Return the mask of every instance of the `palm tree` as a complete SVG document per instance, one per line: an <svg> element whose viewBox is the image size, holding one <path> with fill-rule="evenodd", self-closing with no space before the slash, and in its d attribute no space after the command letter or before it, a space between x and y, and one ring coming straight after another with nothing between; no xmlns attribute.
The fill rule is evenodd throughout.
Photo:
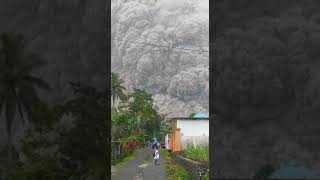
<svg viewBox="0 0 320 180"><path fill-rule="evenodd" d="M112 73L112 92L111 90L113 102L114 103L117 98L118 100L118 98L122 100L123 99L125 95L123 91L127 89L123 86L122 85L124 82L125 81L121 79L117 73Z"/></svg>
<svg viewBox="0 0 320 180"><path fill-rule="evenodd" d="M49 90L49 85L43 80L31 74L33 71L43 66L44 64L41 58L35 54L30 52L26 48L26 43L22 35L20 35L9 33L1 33L0 36L0 113L2 113L3 111L6 122L6 128L8 136L8 144L9 152L13 151L12 136L12 125L17 113L19 114L23 123L25 120L25 114L29 116L31 115L31 109L32 105L39 101L37 93L37 88ZM13 157L8 157L9 161Z"/></svg>

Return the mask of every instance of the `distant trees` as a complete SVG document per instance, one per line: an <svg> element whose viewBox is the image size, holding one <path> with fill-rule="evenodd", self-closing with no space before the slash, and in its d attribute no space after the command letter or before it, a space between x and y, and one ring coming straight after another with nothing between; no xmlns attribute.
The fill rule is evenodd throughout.
<svg viewBox="0 0 320 180"><path fill-rule="evenodd" d="M193 118L195 114L196 113L191 113L189 116L189 118Z"/></svg>
<svg viewBox="0 0 320 180"><path fill-rule="evenodd" d="M162 116L153 105L153 100L150 94L146 93L144 90L140 90L136 89L132 93L128 95L130 101L125 105L121 106L122 108L117 111L113 111L112 117L113 127L113 138L118 138L137 137L143 137L143 135L152 136L157 136L160 132L161 122L164 120Z"/></svg>
<svg viewBox="0 0 320 180"><path fill-rule="evenodd" d="M125 82L121 79L120 79L118 74L114 73L112 75L115 82L111 83L115 90L114 91L113 97L119 97L120 101L116 111L114 110L112 113L112 132L113 139L135 139L141 141L144 136L148 136L149 137L153 136L157 136L161 134L161 127L164 127L160 124L163 122L164 118L158 111L154 104L153 100L152 95L146 92L145 90L135 89L127 94L123 92L126 88L121 85Z"/></svg>

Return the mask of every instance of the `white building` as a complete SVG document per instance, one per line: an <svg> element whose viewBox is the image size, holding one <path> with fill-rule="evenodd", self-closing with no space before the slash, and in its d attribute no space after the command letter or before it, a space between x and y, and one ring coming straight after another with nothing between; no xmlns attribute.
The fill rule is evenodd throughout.
<svg viewBox="0 0 320 180"><path fill-rule="evenodd" d="M178 129L180 129L180 143L177 144L181 144L181 149L183 149L189 145L195 145L193 146L207 144L209 143L209 118L172 118L171 121L171 126L173 130ZM167 136L166 141L167 144L169 141Z"/></svg>

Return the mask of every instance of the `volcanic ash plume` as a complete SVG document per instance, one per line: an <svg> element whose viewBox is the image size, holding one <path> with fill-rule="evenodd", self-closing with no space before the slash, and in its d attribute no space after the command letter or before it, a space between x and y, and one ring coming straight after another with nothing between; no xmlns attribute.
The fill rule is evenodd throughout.
<svg viewBox="0 0 320 180"><path fill-rule="evenodd" d="M117 0L112 1L112 71L119 73L121 77L126 81L126 85L129 89L138 88L147 90L150 93L154 94L155 103L159 107L161 112L174 116L187 116L191 113L200 111L204 112L208 112L209 72L208 42L209 36L209 21L208 0Z"/></svg>

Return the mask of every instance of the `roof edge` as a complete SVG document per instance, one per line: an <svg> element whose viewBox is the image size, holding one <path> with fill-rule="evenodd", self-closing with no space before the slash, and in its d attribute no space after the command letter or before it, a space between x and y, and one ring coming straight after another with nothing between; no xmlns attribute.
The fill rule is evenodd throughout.
<svg viewBox="0 0 320 180"><path fill-rule="evenodd" d="M173 118L169 118L169 120L209 120L209 118L197 118L183 117L175 117Z"/></svg>

